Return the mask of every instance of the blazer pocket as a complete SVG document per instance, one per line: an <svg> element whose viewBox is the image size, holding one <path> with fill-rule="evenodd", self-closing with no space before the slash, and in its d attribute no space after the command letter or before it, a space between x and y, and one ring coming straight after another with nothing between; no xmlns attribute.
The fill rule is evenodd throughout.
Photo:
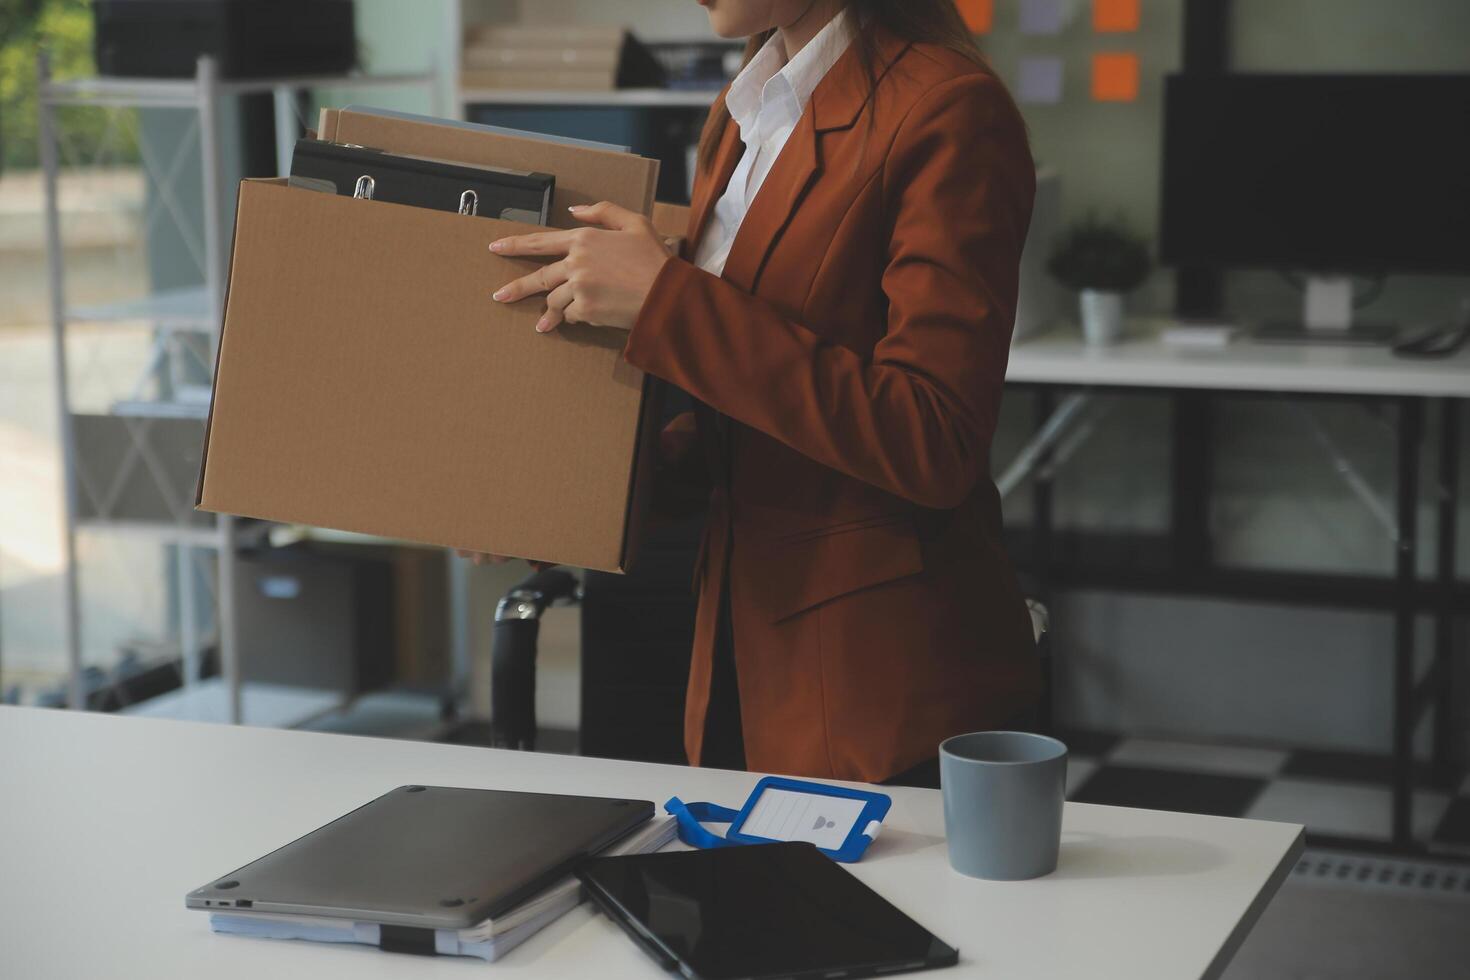
<svg viewBox="0 0 1470 980"><path fill-rule="evenodd" d="M762 551L759 567L746 587L756 590L760 607L776 623L831 600L867 588L921 573L924 568L920 544L911 520L906 515L849 522L783 538Z"/></svg>

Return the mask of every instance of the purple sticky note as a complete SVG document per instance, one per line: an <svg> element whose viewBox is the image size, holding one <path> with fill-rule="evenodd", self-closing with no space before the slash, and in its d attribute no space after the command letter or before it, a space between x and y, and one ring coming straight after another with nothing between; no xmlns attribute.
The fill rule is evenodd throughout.
<svg viewBox="0 0 1470 980"><path fill-rule="evenodd" d="M1026 57L1019 60L1016 88L1016 99L1023 104L1056 104L1061 101L1064 81L1064 64L1060 57Z"/></svg>
<svg viewBox="0 0 1470 980"><path fill-rule="evenodd" d="M1071 0L1021 0L1020 11L1020 30L1022 34L1043 35L1055 35L1062 31L1074 10Z"/></svg>

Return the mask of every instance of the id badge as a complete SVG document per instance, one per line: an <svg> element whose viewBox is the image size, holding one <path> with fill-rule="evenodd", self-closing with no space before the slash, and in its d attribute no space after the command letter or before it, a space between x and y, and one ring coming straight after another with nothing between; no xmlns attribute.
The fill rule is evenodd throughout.
<svg viewBox="0 0 1470 980"><path fill-rule="evenodd" d="M692 847L704 848L791 841L810 842L832 859L847 863L859 861L881 829L882 821L891 806L891 798L886 794L770 775L761 779L739 811L711 803L686 803L674 796L665 805L666 812L676 817L680 839ZM703 823L730 823L729 829L723 837L707 829Z"/></svg>

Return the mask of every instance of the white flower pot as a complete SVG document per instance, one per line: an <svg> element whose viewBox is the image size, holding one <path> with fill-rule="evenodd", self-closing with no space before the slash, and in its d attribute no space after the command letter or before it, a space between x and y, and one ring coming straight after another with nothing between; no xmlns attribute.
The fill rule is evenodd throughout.
<svg viewBox="0 0 1470 980"><path fill-rule="evenodd" d="M1117 292L1087 289L1081 291L1079 299L1082 331L1087 344L1102 346L1116 343L1123 337L1124 313L1124 294Z"/></svg>

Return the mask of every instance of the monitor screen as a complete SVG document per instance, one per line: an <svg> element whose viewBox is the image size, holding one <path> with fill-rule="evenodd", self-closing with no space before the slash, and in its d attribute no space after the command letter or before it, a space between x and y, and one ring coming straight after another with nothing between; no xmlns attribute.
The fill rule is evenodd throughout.
<svg viewBox="0 0 1470 980"><path fill-rule="evenodd" d="M1373 274L1408 272L1470 274L1470 75L1171 75L1166 84L1163 191L1160 250L1164 261L1174 264Z"/></svg>

